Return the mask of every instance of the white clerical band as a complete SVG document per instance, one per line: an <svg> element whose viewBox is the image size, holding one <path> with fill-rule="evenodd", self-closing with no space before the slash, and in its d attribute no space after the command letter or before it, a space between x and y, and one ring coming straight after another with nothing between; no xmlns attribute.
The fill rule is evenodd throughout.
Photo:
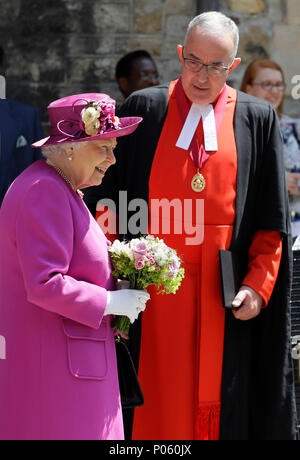
<svg viewBox="0 0 300 460"><path fill-rule="evenodd" d="M217 136L215 118L213 106L211 104L207 105L201 105L193 103L179 137L177 141L176 146L185 150L188 150L195 133L199 124L201 117L203 118L204 144L206 151L214 151L218 150Z"/></svg>

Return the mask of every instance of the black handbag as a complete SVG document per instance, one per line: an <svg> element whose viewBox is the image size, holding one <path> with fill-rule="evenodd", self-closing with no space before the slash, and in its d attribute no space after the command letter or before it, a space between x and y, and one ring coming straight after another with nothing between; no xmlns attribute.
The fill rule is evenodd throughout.
<svg viewBox="0 0 300 460"><path fill-rule="evenodd" d="M120 393L121 397L122 408L125 409L138 407L144 405L144 399L142 391L139 382L134 364L129 350L125 341L118 335L115 338L117 361L118 372Z"/></svg>

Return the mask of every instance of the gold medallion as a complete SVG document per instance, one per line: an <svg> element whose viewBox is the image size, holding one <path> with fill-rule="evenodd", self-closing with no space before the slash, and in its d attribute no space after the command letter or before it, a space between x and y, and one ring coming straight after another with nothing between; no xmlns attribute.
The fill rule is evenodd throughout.
<svg viewBox="0 0 300 460"><path fill-rule="evenodd" d="M197 173L193 178L191 184L192 189L196 192L201 192L205 189L206 183L204 178L202 174L199 173L199 168L197 172Z"/></svg>

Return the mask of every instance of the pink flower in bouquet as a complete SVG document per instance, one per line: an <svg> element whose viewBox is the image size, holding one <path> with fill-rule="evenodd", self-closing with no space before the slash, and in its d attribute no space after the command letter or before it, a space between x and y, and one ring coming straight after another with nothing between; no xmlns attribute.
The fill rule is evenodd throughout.
<svg viewBox="0 0 300 460"><path fill-rule="evenodd" d="M146 255L147 261L148 262L150 266L154 266L156 263L155 259L154 254L155 253L151 252Z"/></svg>
<svg viewBox="0 0 300 460"><path fill-rule="evenodd" d="M133 254L136 260L143 257L146 256L147 252L147 245L143 242L140 242L136 243L132 243L131 247Z"/></svg>
<svg viewBox="0 0 300 460"><path fill-rule="evenodd" d="M143 269L145 265L145 261L144 257L139 257L141 258L136 258L134 264L136 269L139 270Z"/></svg>
<svg viewBox="0 0 300 460"><path fill-rule="evenodd" d="M169 273L168 277L170 278L177 275L178 273L179 268L178 268L177 264L173 262L174 263L169 264L167 268L168 268L169 272Z"/></svg>

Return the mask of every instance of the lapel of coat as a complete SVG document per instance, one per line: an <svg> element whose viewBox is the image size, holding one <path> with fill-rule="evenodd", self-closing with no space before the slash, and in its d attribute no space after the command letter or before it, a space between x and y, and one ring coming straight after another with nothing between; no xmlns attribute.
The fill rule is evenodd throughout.
<svg viewBox="0 0 300 460"><path fill-rule="evenodd" d="M248 117L247 106L244 102L244 94L238 91L236 110L234 120L234 129L237 151L237 184L236 207L236 213L231 249L234 249L240 229L243 216L243 210L245 209L250 178L252 150L252 144L251 129L245 129L245 126L249 126L250 122Z"/></svg>

